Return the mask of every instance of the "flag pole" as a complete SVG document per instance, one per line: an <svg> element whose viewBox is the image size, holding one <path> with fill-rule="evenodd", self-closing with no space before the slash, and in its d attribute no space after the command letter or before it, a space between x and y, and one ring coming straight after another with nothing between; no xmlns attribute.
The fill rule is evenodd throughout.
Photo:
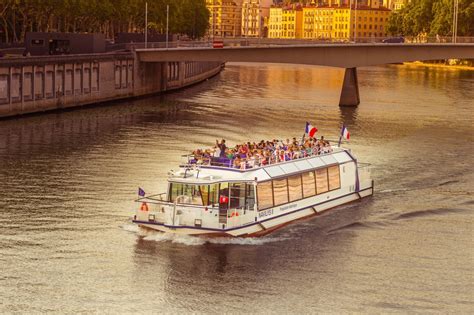
<svg viewBox="0 0 474 315"><path fill-rule="evenodd" d="M341 145L342 139L344 128L345 126L343 125L341 130L339 139L338 143L338 147L342 146Z"/></svg>

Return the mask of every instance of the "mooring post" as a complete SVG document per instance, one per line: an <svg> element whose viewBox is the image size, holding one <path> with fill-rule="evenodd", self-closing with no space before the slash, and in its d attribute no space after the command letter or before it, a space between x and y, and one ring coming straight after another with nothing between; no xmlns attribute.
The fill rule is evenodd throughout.
<svg viewBox="0 0 474 315"><path fill-rule="evenodd" d="M339 106L355 106L359 105L360 101L358 84L357 73L356 68L346 68L345 71L342 89L341 92L340 101Z"/></svg>

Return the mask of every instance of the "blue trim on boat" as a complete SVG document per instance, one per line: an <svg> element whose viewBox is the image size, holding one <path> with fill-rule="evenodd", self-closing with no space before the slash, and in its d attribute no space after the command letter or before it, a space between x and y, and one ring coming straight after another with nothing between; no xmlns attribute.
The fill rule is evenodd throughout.
<svg viewBox="0 0 474 315"><path fill-rule="evenodd" d="M300 211L313 207L321 205L330 202L343 198L353 195L357 195L357 192L353 192L351 193L337 197L333 199L324 201L307 207L294 210L290 212L281 214L277 216L266 219L237 227L226 229L206 228L202 227L190 226L177 226L167 225L163 223L136 220L132 220L133 223L141 224L158 225L173 229L190 228L188 229L203 230L212 231L225 232L240 229L269 221L275 219ZM358 192L362 192L374 188L372 187L368 187Z"/></svg>

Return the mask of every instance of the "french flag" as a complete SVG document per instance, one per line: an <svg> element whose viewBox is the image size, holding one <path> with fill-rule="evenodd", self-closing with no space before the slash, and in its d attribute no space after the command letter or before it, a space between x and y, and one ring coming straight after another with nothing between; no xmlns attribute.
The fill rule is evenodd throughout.
<svg viewBox="0 0 474 315"><path fill-rule="evenodd" d="M319 130L314 126L313 126L308 122L306 122L306 123L305 133L310 137L314 137L315 133Z"/></svg>
<svg viewBox="0 0 474 315"><path fill-rule="evenodd" d="M350 134L346 127L343 125L341 132L341 137L347 140L349 140L350 136Z"/></svg>

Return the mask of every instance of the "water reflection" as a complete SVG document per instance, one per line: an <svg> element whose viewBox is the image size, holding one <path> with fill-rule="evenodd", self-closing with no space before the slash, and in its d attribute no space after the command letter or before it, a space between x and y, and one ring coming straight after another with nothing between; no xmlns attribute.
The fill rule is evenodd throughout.
<svg viewBox="0 0 474 315"><path fill-rule="evenodd" d="M265 313L272 309L280 313L423 311L434 309L469 313L472 284L464 274L472 273L472 257L466 249L471 245L472 219L472 127L473 72L391 66L358 69L362 105L356 108L337 107L344 71L306 66L284 65L229 65L219 76L185 90L161 96L71 111L0 121L0 260L2 264L0 294L5 302L0 308L0 312L144 312L249 313ZM230 143L302 135L305 121L311 121L326 138L336 139L344 122L352 133L349 146L361 161L372 163L376 192L373 198L335 209L320 217L291 225L256 244L231 244L215 241L199 245L139 235L125 231L128 220L133 211L137 185L151 193L165 190L167 172L179 164L181 155L195 148L212 146L216 138L224 138Z"/></svg>

